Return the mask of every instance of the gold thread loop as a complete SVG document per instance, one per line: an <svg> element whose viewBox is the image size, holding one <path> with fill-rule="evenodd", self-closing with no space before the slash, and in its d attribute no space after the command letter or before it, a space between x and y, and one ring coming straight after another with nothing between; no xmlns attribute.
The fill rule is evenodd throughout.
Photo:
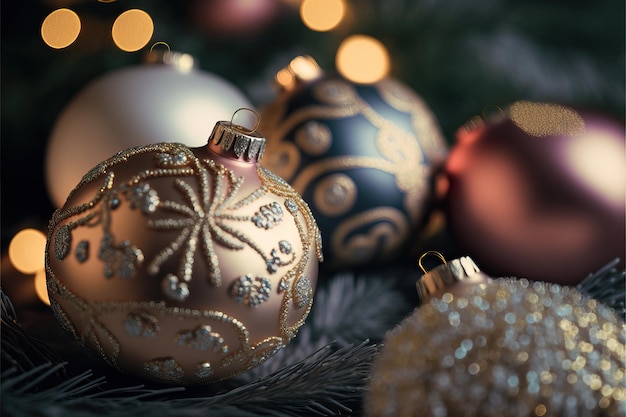
<svg viewBox="0 0 626 417"><path fill-rule="evenodd" d="M423 259L427 256L429 255L433 255L437 257L442 261L444 265L448 263L447 262L444 257L440 252L432 250L431 250L426 252L421 255L418 261L418 265L423 272L426 273L428 272L424 267L422 263Z"/></svg>
<svg viewBox="0 0 626 417"><path fill-rule="evenodd" d="M504 111L501 107L496 105L491 104L489 105L488 105L483 108L482 117L485 120L490 120L494 118L492 117L488 117L487 115L487 111L492 108L494 108L499 114L496 116L499 118L505 116L505 112Z"/></svg>
<svg viewBox="0 0 626 417"><path fill-rule="evenodd" d="M150 48L150 52L152 52L157 45L163 45L167 48L167 52L171 52L171 48L170 48L169 44L163 41L157 41L159 42L155 42Z"/></svg>
<svg viewBox="0 0 626 417"><path fill-rule="evenodd" d="M256 131L260 124L260 118L257 112L251 109L247 108L238 108L233 114L230 121L231 125L236 127L244 132L244 133L249 135L254 133ZM242 110L246 110L254 114L254 115L256 119L256 123L251 131L247 129L242 126L234 124L233 121L235 117L236 114Z"/></svg>

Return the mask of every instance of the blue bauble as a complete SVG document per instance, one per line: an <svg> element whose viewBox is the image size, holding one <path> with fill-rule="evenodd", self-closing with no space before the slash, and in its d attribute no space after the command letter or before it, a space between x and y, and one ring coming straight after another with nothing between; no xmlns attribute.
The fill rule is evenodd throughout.
<svg viewBox="0 0 626 417"><path fill-rule="evenodd" d="M445 160L448 150L435 117L421 98L401 81L388 78L373 84L355 84L336 74L321 74L309 81L300 80L282 91L275 101L267 105L262 112L260 129L268 141L264 158L260 163L285 179L301 194L310 207L322 233L326 269L335 271L387 263L398 256L425 219L432 193L431 181L434 169Z"/></svg>

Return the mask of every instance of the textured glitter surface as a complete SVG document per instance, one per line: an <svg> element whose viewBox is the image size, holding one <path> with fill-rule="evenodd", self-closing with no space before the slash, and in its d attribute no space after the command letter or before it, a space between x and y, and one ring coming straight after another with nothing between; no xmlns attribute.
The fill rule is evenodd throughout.
<svg viewBox="0 0 626 417"><path fill-rule="evenodd" d="M625 365L625 344L626 334L624 322L610 309L572 288L524 280L499 279L486 286L474 286L460 296L447 293L420 307L386 336L383 350L374 367L365 406L368 416L472 417L585 416L624 416L626 408Z"/></svg>
<svg viewBox="0 0 626 417"><path fill-rule="evenodd" d="M548 103L538 103L527 101L520 101L512 104L509 110L509 117L519 128L529 135L539 137L544 137L554 135L576 136L585 133L585 123L582 117L573 109L564 106Z"/></svg>

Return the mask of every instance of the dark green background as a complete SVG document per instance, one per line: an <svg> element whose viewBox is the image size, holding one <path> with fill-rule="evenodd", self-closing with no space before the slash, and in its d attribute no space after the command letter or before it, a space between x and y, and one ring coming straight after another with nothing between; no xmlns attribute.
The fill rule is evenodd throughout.
<svg viewBox="0 0 626 417"><path fill-rule="evenodd" d="M127 9L142 8L152 15L156 30L151 42L166 41L173 50L194 54L201 69L221 76L238 86L255 105L261 106L273 99L272 77L296 55L313 55L324 69L334 69L334 54L341 40L351 34L360 33L375 36L387 46L392 58L392 75L416 90L429 104L436 115L450 144L454 143L454 130L489 105L503 106L520 99L553 101L598 109L624 120L625 17L623 1L543 0L355 0L349 1L351 13L347 23L329 33L312 32L303 25L295 8L285 7L270 25L253 36L217 36L209 34L191 20L193 0L121 0L107 4L95 1L5 1L1 5L1 202L2 244L3 250L16 231L27 226L44 229L53 210L45 188L43 169L44 151L54 121L73 95L94 78L121 67L141 63L147 47L135 53L121 52L110 39L110 28L114 18ZM78 40L65 50L52 50L40 38L40 24L52 10L63 6L73 8L81 17L83 28Z"/></svg>

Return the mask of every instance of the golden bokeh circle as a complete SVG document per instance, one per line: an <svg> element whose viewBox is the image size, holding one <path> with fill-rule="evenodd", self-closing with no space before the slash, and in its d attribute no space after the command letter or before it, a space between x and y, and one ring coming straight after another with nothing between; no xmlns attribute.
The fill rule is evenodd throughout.
<svg viewBox="0 0 626 417"><path fill-rule="evenodd" d="M124 12L117 17L112 28L112 34L113 40L117 47L122 50L128 52L134 52L144 47L151 40L154 30L154 25L152 19L149 14L142 10L138 9L131 9Z"/></svg>
<svg viewBox="0 0 626 417"><path fill-rule="evenodd" d="M41 37L46 44L52 48L57 49L65 48L73 43L77 38L81 29L81 24L79 16L72 10L66 8L62 8L53 11L43 20L41 27Z"/></svg>
<svg viewBox="0 0 626 417"><path fill-rule="evenodd" d="M13 237L9 245L8 252L9 258L13 266L19 271L25 274L33 274L44 268L44 257L46 242L46 236L39 230L31 228L27 228L20 231Z"/></svg>
<svg viewBox="0 0 626 417"><path fill-rule="evenodd" d="M300 15L303 22L309 29L320 32L329 31L338 26L345 14L345 6L343 0L303 0L300 6Z"/></svg>
<svg viewBox="0 0 626 417"><path fill-rule="evenodd" d="M336 54L336 65L339 72L346 78L351 81L358 83L374 83L379 81L386 77L390 70L390 60L388 51L380 41L372 37L364 35L352 35L344 40L339 47Z"/></svg>

